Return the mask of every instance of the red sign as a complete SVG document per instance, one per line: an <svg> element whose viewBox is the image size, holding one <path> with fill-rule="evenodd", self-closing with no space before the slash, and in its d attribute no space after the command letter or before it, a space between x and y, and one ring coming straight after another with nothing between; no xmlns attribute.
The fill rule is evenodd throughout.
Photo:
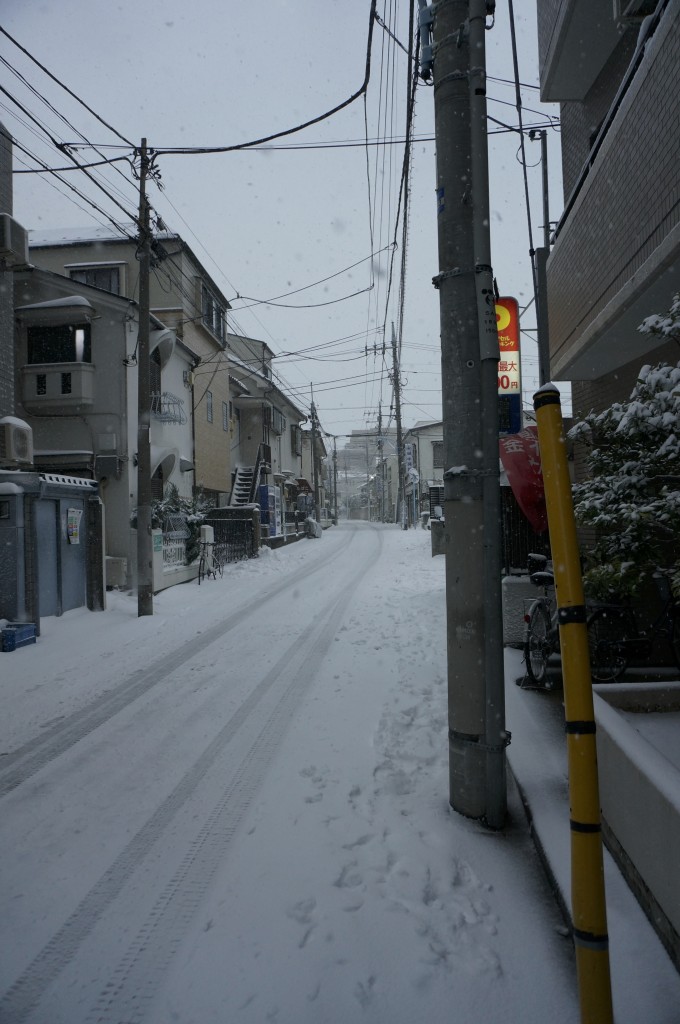
<svg viewBox="0 0 680 1024"><path fill-rule="evenodd" d="M498 371L498 394L503 395L520 394L520 381L519 310L517 300L510 297L503 297L496 300L495 306L500 355Z"/></svg>
<svg viewBox="0 0 680 1024"><path fill-rule="evenodd" d="M513 493L521 509L536 533L544 533L548 528L548 524L537 430L536 426L528 426L516 434L507 435L499 439L500 458Z"/></svg>

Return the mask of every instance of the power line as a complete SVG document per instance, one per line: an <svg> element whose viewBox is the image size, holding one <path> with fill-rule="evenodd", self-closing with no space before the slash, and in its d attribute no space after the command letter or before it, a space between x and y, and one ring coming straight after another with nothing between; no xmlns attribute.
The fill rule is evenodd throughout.
<svg viewBox="0 0 680 1024"><path fill-rule="evenodd" d="M135 148L134 144L122 135L91 108L88 105L84 100L76 94L43 65L24 47L3 28L0 25L0 32L4 35L51 79L79 103L103 125L132 149Z"/></svg>

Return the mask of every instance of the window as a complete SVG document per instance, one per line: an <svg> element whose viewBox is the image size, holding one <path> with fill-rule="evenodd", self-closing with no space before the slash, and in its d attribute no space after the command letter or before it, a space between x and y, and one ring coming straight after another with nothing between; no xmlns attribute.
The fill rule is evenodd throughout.
<svg viewBox="0 0 680 1024"><path fill-rule="evenodd" d="M223 431L228 432L230 427L229 418L229 403L222 401L222 419Z"/></svg>
<svg viewBox="0 0 680 1024"><path fill-rule="evenodd" d="M272 425L274 432L279 435L285 433L286 423L286 419L283 413L277 407L273 407L272 412Z"/></svg>
<svg viewBox="0 0 680 1024"><path fill-rule="evenodd" d="M444 465L444 460L443 441L432 441L433 463L433 468L439 468L443 469Z"/></svg>
<svg viewBox="0 0 680 1024"><path fill-rule="evenodd" d="M91 349L90 324L83 325L36 325L27 327L28 362L34 364L39 363L91 362Z"/></svg>
<svg viewBox="0 0 680 1024"><path fill-rule="evenodd" d="M225 342L226 336L226 309L207 287L201 283L201 293L202 321L205 327L209 329L220 341Z"/></svg>
<svg viewBox="0 0 680 1024"><path fill-rule="evenodd" d="M302 456L302 432L300 427L295 424L291 424L291 454L297 456Z"/></svg>
<svg viewBox="0 0 680 1024"><path fill-rule="evenodd" d="M71 279L80 283L116 294L120 294L120 270L119 266L97 266L72 269L69 272Z"/></svg>
<svg viewBox="0 0 680 1024"><path fill-rule="evenodd" d="M213 397L212 392L208 390L206 393L206 400L207 422L212 423L213 421Z"/></svg>

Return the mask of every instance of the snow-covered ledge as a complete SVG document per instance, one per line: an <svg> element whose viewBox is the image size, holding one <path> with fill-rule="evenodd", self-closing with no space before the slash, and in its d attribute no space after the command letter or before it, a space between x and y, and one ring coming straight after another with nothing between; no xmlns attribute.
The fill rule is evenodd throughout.
<svg viewBox="0 0 680 1024"><path fill-rule="evenodd" d="M594 693L600 790L604 834L606 842L676 965L680 963L680 767L680 682L660 684L622 684L593 686Z"/></svg>

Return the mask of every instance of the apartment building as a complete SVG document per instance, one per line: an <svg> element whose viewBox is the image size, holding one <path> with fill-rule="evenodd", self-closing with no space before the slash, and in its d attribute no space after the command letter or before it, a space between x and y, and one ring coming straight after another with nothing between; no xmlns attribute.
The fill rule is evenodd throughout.
<svg viewBox="0 0 680 1024"><path fill-rule="evenodd" d="M678 359L676 345L659 346L654 338L637 332L638 325L650 314L667 312L674 294L680 292L680 169L677 158L677 141L680 122L680 0L611 0L595 4L590 0L540 0L537 4L541 100L560 103L564 211L558 223L547 268L551 376L572 381L574 415L601 409L628 395L643 363Z"/></svg>

